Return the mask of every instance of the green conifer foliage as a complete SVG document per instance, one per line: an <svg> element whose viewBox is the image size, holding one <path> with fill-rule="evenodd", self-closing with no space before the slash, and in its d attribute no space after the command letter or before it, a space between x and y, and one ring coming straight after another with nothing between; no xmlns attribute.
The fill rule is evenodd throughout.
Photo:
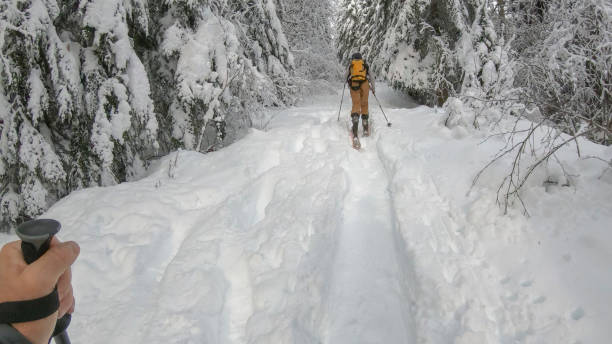
<svg viewBox="0 0 612 344"><path fill-rule="evenodd" d="M38 216L57 200L73 190L96 185L110 185L138 178L153 159L178 148L196 149L204 152L214 150L240 137L264 107L290 104L296 97L290 76L293 68L293 59L279 19L276 0L0 0L0 229L6 230L23 220Z"/></svg>

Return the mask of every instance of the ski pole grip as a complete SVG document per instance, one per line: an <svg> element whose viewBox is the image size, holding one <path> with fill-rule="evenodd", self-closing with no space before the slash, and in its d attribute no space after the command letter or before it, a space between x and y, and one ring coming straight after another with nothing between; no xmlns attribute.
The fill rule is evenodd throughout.
<svg viewBox="0 0 612 344"><path fill-rule="evenodd" d="M52 238L58 232L62 225L58 221L50 219L39 219L25 222L18 226L15 232L22 241L21 247L24 258L27 264L30 264L36 260L41 256L49 249Z"/></svg>
<svg viewBox="0 0 612 344"><path fill-rule="evenodd" d="M16 233L22 241L21 247L24 259L27 264L31 264L43 255L50 248L50 244L53 236L59 232L61 225L58 221L51 219L40 219L24 222L16 228ZM64 332L69 325L72 317L66 313L62 318L58 319L55 330L53 335L56 339L56 343L70 343L67 334Z"/></svg>

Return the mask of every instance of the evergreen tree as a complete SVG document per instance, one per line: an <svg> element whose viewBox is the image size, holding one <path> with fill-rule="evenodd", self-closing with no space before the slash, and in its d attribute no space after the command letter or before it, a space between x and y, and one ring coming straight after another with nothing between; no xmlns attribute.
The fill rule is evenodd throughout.
<svg viewBox="0 0 612 344"><path fill-rule="evenodd" d="M254 1L169 1L155 9L159 18L163 18L156 30L160 49L152 54L149 72L156 84L155 92L162 123L165 129L164 145L168 147L183 146L187 148L208 151L220 148L226 142L230 142L241 135L244 129L252 125L252 120L264 106L278 106L293 102L293 90L288 78L292 63L292 57L278 18L274 0Z"/></svg>
<svg viewBox="0 0 612 344"><path fill-rule="evenodd" d="M333 7L329 0L281 0L279 4L281 9L280 14L281 22L295 60L295 75L303 86L309 85L315 80L336 80L341 73L338 64L334 62L336 53L332 36L332 19ZM320 87L319 83L314 87Z"/></svg>
<svg viewBox="0 0 612 344"><path fill-rule="evenodd" d="M70 131L77 120L81 104L78 70L74 68L76 60L65 43L57 36L53 24L60 11L53 1L13 1L3 0L0 4L0 189L0 228L6 228L16 222L39 214L66 192L69 176L66 172L71 148Z"/></svg>
<svg viewBox="0 0 612 344"><path fill-rule="evenodd" d="M338 26L339 30L338 41L339 57L345 61L354 51L360 51L370 62L374 72L390 82L394 86L425 102L433 99L429 96L434 90L431 78L437 65L446 64L446 69L452 67L451 61L444 60L443 53L447 51L447 44L453 44L452 39L459 39L452 25L456 19L450 16L448 7L453 4L447 1L429 0L392 1L382 0L375 1L345 0L341 4Z"/></svg>
<svg viewBox="0 0 612 344"><path fill-rule="evenodd" d="M135 52L129 35L128 18L132 24L142 26L139 30L147 31L147 18L145 8L146 2L115 0L94 0L80 5L79 11L82 19L80 62L84 89L85 111L92 121L90 142L96 167L95 181L100 185L111 185L135 177L144 169L147 156L153 155L158 148L157 137L157 122L150 93L149 82L143 65Z"/></svg>
<svg viewBox="0 0 612 344"><path fill-rule="evenodd" d="M290 104L294 99L295 89L289 76L294 65L274 0L43 0L0 0L0 208L0 228L6 229L23 220L37 216L57 200L73 190L94 185L110 185L136 178L146 168L149 159L180 147L205 151L213 150L239 137L253 122L263 107Z"/></svg>
<svg viewBox="0 0 612 344"><path fill-rule="evenodd" d="M612 50L609 45L612 40L612 22L610 15L612 6L600 0L583 0L571 2L556 0L547 0L529 1L521 0L509 7L508 12L512 14L508 21L508 30L515 38L513 46L518 55L516 86L521 89L521 100L526 104L534 104L545 119L565 132L572 135L584 135L594 141L608 145L612 143L612 76L610 72L612 64Z"/></svg>
<svg viewBox="0 0 612 344"><path fill-rule="evenodd" d="M380 0L375 2L352 0L344 0L339 21L339 44L340 58L347 58L353 50L360 50L370 57L373 69L395 87L403 90L422 102L442 104L450 96L471 88L490 88L493 84L493 79L501 66L498 58L493 55L499 53L502 43L497 38L493 24L488 15L488 0L429 0L391 1Z"/></svg>
<svg viewBox="0 0 612 344"><path fill-rule="evenodd" d="M337 27L337 34L338 56L341 61L345 61L349 59L351 55L354 51L358 51L362 49L358 27L361 22L361 17L362 9L365 5L365 1L361 0L341 0L339 8Z"/></svg>

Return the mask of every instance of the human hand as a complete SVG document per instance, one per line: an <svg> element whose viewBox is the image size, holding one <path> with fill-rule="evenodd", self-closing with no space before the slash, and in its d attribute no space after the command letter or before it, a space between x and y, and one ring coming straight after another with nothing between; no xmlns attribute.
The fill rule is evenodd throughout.
<svg viewBox="0 0 612 344"><path fill-rule="evenodd" d="M45 318L34 321L10 324L19 332L34 344L47 344L54 330L57 319L67 313L71 314L74 310L75 304L71 282L71 266L79 255L80 247L74 242L68 242L62 243L54 237L51 242L49 250L37 260L29 265L25 263L21 249L21 241L10 242L1 248L0 255L0 302L21 301L35 299L49 295L57 285L60 308L54 313Z"/></svg>

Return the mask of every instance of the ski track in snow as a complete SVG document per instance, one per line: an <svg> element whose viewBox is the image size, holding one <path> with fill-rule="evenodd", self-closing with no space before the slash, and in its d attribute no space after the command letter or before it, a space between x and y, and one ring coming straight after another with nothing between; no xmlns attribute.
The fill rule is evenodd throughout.
<svg viewBox="0 0 612 344"><path fill-rule="evenodd" d="M343 221L340 231L340 238L333 269L333 277L328 302L327 318L328 326L325 343L411 343L413 338L406 281L403 277L403 271L400 266L408 263L395 245L395 226L388 186L387 176L379 159L376 150L367 148L369 141L376 138L362 138L362 149L358 152L349 151L348 159L343 162L343 167L348 177L349 191L344 200Z"/></svg>
<svg viewBox="0 0 612 344"><path fill-rule="evenodd" d="M438 124L442 116L430 108L418 107L381 85L378 93L394 126L388 129L376 103L371 103L373 136L363 139L360 152L353 149L348 138L348 110L345 106L341 121L337 121L339 94L318 98L309 105L277 111L265 131L252 130L244 139L218 152L204 155L186 151L175 152L157 162L145 179L108 188L83 189L58 202L44 217L57 218L63 225L61 238L79 241L83 250L73 271L78 306L69 332L75 343L294 343L298 344L387 343L563 343L598 342L611 305L610 300L592 301L568 287L557 290L558 277L538 271L531 263L549 259L539 247L540 241L554 243L560 235L555 227L551 235L533 230L547 220L546 209L531 225L523 216L500 216L492 192L485 186L467 194L474 173L497 148L487 146L484 153L474 149L480 138L469 139L461 129L450 130ZM590 257L569 247L561 262L547 262L567 274L580 275L567 269L572 260L591 259L608 251L596 249ZM583 237L589 252L603 245ZM612 209L602 208L601 223L612 217ZM600 289L610 286L603 277ZM343 104L351 103L347 94Z"/></svg>

